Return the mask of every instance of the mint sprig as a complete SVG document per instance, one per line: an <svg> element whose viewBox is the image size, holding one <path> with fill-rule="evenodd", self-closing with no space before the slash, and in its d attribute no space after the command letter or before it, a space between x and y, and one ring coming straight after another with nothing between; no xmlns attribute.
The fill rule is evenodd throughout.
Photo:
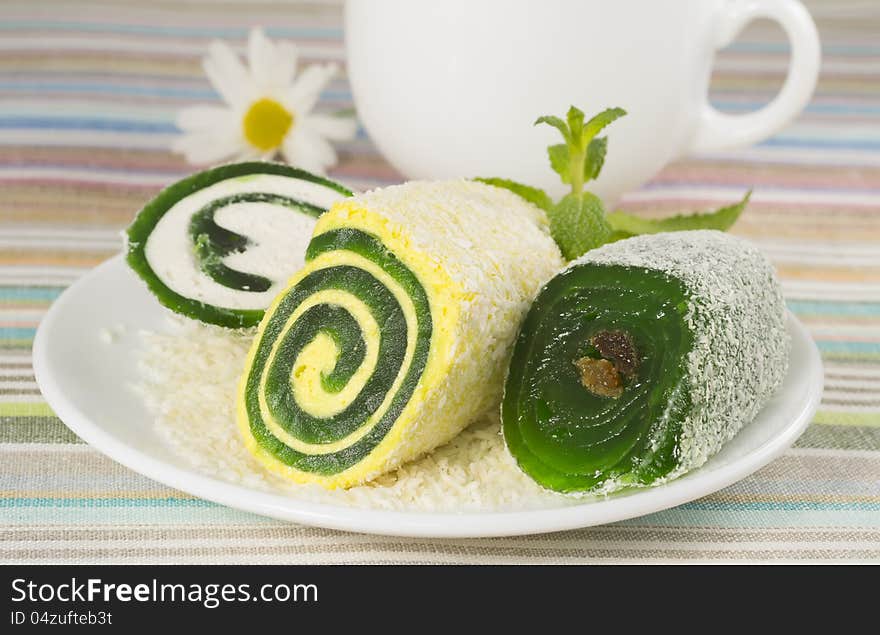
<svg viewBox="0 0 880 635"><path fill-rule="evenodd" d="M751 191L739 202L712 212L679 215L664 219L646 219L619 211L607 215L600 198L584 189L586 183L597 178L602 170L607 152L608 138L597 136L603 129L627 113L621 108L608 108L585 122L585 113L571 105L565 119L549 115L539 117L534 124L546 124L558 129L565 143L550 145L547 150L551 166L563 182L571 186L571 192L556 203L543 190L503 178L479 178L475 180L509 190L544 210L547 214L551 234L565 258L572 260L592 249L606 243L640 234L699 229L727 230L735 222L748 202Z"/></svg>
<svg viewBox="0 0 880 635"><path fill-rule="evenodd" d="M563 182L572 185L572 194L580 194L586 181L596 178L604 161L608 139L595 137L608 125L626 113L622 108L610 108L600 113L584 124L584 112L571 105L565 121L557 117L549 116L539 117L534 124L547 124L557 128L566 142L548 147L548 154L552 167L560 176Z"/></svg>

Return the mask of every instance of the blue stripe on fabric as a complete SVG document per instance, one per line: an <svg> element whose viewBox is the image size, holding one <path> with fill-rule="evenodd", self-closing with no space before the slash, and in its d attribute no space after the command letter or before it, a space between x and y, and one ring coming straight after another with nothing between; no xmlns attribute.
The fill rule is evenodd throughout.
<svg viewBox="0 0 880 635"><path fill-rule="evenodd" d="M39 81L0 81L0 91L19 92L55 92L108 94L130 96L144 96L170 98L200 99L216 101L220 99L217 92L209 88L130 85L117 84L108 79L108 83L70 83ZM880 115L880 106L845 104L821 104L811 103L805 109L805 113L820 114L834 114L855 116L872 115ZM712 100L713 106L722 110L738 113L752 112L766 105L766 102L733 102ZM350 102L352 98L351 92L345 90L323 91L321 101L341 101Z"/></svg>
<svg viewBox="0 0 880 635"><path fill-rule="evenodd" d="M806 113L823 114L861 115L872 114L880 114L880 106L857 104L836 104L810 103L805 109ZM765 106L770 102L745 101L725 101L712 98L711 102L713 106L719 109L739 113L755 111ZM742 90L738 89L729 93L741 94ZM724 94L729 91L722 90L718 93Z"/></svg>
<svg viewBox="0 0 880 635"><path fill-rule="evenodd" d="M684 505L657 513L621 522L621 525L649 527L743 527L880 527L880 515L876 511L864 509L830 510L790 510L786 511L764 510L753 510L749 513L730 513L730 509L693 509Z"/></svg>
<svg viewBox="0 0 880 635"><path fill-rule="evenodd" d="M880 316L880 302L876 302L816 301L787 300L786 304L791 311L797 315L813 315L859 317L870 316Z"/></svg>
<svg viewBox="0 0 880 635"><path fill-rule="evenodd" d="M245 38L250 30L248 26L232 27L219 27L215 26L195 27L163 24L159 25L146 25L107 23L95 23L64 21L22 20L4 20L0 25L0 31L35 30L72 31L88 33L120 33L180 37ZM343 33L342 28L315 27L299 28L276 26L268 26L264 28L267 36L281 38L324 39L342 39Z"/></svg>
<svg viewBox="0 0 880 635"><path fill-rule="evenodd" d="M139 96L178 97L215 100L219 99L219 95L212 89L164 87L137 85L123 85L112 83L72 83L48 82L11 82L0 82L0 90L6 91L39 92L43 91L52 92L96 93L120 95Z"/></svg>
<svg viewBox="0 0 880 635"><path fill-rule="evenodd" d="M880 502L832 502L810 501L744 501L732 502L705 500L699 500L683 504L681 508L689 510L723 510L760 511L820 511L829 510L880 511Z"/></svg>
<svg viewBox="0 0 880 635"><path fill-rule="evenodd" d="M132 175L132 170L130 167L109 165L97 167L91 166L77 166L73 167L69 164L62 163L42 162L22 162L16 164L13 169L58 170L68 170L75 169L79 172L89 172L97 174L114 173ZM150 168L146 169L138 170L138 174L156 176L166 176L170 179L178 180L190 174L188 170L173 169ZM0 164L0 175L6 167ZM117 249L115 246L108 249L110 251ZM0 299L4 296L0 295Z"/></svg>
<svg viewBox="0 0 880 635"><path fill-rule="evenodd" d="M833 193L848 192L871 193L880 193L880 187L854 187L849 185L838 188L830 188L826 186L814 186L799 184L793 186L762 184L754 189L758 189L762 192L790 192ZM677 189L683 186L687 186L700 188L709 185L716 186L716 184L705 180L677 180L670 182L658 182L646 184L639 189L644 190L660 190ZM725 183L724 185L733 188L749 187L745 184Z"/></svg>
<svg viewBox="0 0 880 635"><path fill-rule="evenodd" d="M95 23L71 21L29 20L6 20L0 23L0 31L13 31L27 29L52 30L65 30L96 33L114 33L147 34L160 36L207 37L234 37L243 38L248 34L249 28L245 26L235 27L160 25L144 25L109 23ZM316 39L342 39L344 31L340 28L316 27L305 27L299 28L279 26L265 26L265 31L271 37L282 37ZM737 52L790 54L790 46L786 41L776 42L734 42L725 49ZM869 56L880 55L880 47L868 45L843 45L825 43L822 50L826 54Z"/></svg>
<svg viewBox="0 0 880 635"><path fill-rule="evenodd" d="M50 302L56 299L65 287L8 287L0 286L0 300L17 300L40 301Z"/></svg>
<svg viewBox="0 0 880 635"><path fill-rule="evenodd" d="M0 327L0 340L30 340L34 338L36 330L35 328L11 327Z"/></svg>
<svg viewBox="0 0 880 635"><path fill-rule="evenodd" d="M166 497L162 498L125 498L119 497L91 498L40 497L36 498L22 497L24 498L7 497L0 499L0 508L55 507L209 507L218 507L218 504L203 499L195 498Z"/></svg>
<svg viewBox="0 0 880 635"><path fill-rule="evenodd" d="M724 49L729 51L759 53L778 53L789 54L791 50L788 42L735 42ZM880 55L880 47L867 45L845 45L822 43L823 54L867 56L873 56Z"/></svg>
<svg viewBox="0 0 880 635"><path fill-rule="evenodd" d="M854 353L861 353L880 354L880 342L837 341L826 341L817 339L816 343L821 352L833 354Z"/></svg>
<svg viewBox="0 0 880 635"><path fill-rule="evenodd" d="M71 83L34 81L0 81L0 91L21 92L27 93L46 92L95 93L134 96L173 97L211 100L216 101L220 99L219 94L209 88L166 87L137 85L122 85L114 82L115 78L105 83ZM352 98L350 91L340 90L322 91L320 98L322 102L351 102Z"/></svg>
<svg viewBox="0 0 880 635"><path fill-rule="evenodd" d="M27 116L0 116L0 129L77 130L107 132L156 133L177 134L180 130L173 122L166 122L93 117ZM767 147L817 148L835 149L880 150L880 141L851 139L847 140L795 138L789 137L776 137L761 142L758 146Z"/></svg>
<svg viewBox="0 0 880 635"><path fill-rule="evenodd" d="M79 497L68 498L64 497L8 497L0 498L0 507L5 508L28 507L159 507L169 506L188 507L219 507L220 505L203 499L174 497L169 496L161 498L141 498L109 497L105 498ZM857 511L880 511L880 502L867 501L845 502L799 501L742 501L734 502L702 500L682 504L679 509L688 510L707 511L712 510L803 511L850 510Z"/></svg>
<svg viewBox="0 0 880 635"><path fill-rule="evenodd" d="M180 132L175 124L164 122L154 122L94 117L65 117L43 116L20 116L10 117L0 117L0 128L11 129L26 129L31 128L65 130L84 130L126 132L159 133L176 133Z"/></svg>
<svg viewBox="0 0 880 635"><path fill-rule="evenodd" d="M274 523L278 521L222 506L204 507L157 506L155 507L32 507L6 508L3 513L3 522L20 526L44 525L48 526L59 525L100 526L124 524L155 525L191 525L220 524L237 526Z"/></svg>
<svg viewBox="0 0 880 635"><path fill-rule="evenodd" d="M840 140L828 138L821 139L811 138L799 138L784 136L780 136L770 138L758 144L758 146L773 147L820 148L843 149L876 150L880 150L880 140L877 141L868 139L861 140L853 139L840 139Z"/></svg>
<svg viewBox="0 0 880 635"><path fill-rule="evenodd" d="M211 88L128 85L115 83L116 77L106 83L82 82L69 83L46 81L0 81L0 90L20 92L53 92L90 93L137 96L218 100L220 96ZM809 103L804 112L815 114L833 114L857 116L880 114L880 106L857 104L827 104ZM751 101L746 102L717 100L713 98L712 103L718 109L739 113L754 111L766 105L766 102ZM323 91L321 99L325 101L352 101L351 92L346 90ZM15 73L3 73L8 78ZM32 77L34 73L28 73L27 77ZM149 77L138 74L138 78Z"/></svg>

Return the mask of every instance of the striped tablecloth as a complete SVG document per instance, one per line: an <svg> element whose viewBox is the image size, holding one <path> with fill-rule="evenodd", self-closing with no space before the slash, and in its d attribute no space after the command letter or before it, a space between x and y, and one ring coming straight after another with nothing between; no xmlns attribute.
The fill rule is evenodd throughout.
<svg viewBox="0 0 880 635"><path fill-rule="evenodd" d="M199 60L212 37L227 38L240 47L249 26L263 23L271 36L293 39L301 45L305 60L344 60L339 4L223 3L162 1L55 2L3 0L0 13L0 562L342 563L476 563L699 560L792 561L880 560L880 8L875 3L828 0L810 2L824 41L824 64L817 94L803 116L777 136L749 150L700 157L674 164L624 201L627 209L649 213L701 208L736 199L753 186L752 204L734 231L759 243L779 269L789 306L812 331L826 362L826 390L816 419L792 450L753 476L701 500L625 523L543 536L484 540L425 540L356 535L277 522L198 500L139 476L84 445L49 411L33 380L30 346L37 324L51 302L70 283L121 248L119 232L152 194L190 169L167 149L175 135L174 114L185 105L217 99L201 72ZM787 64L787 46L775 29L752 28L719 58L712 89L716 103L731 110L747 110L767 101L780 84ZM400 181L363 133L342 148L342 161L333 175L358 189ZM322 95L321 108L331 110L352 106L348 84L340 78Z"/></svg>

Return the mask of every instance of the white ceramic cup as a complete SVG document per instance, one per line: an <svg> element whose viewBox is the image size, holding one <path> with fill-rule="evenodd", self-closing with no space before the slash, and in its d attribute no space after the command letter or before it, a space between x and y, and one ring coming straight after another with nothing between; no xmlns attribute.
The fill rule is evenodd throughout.
<svg viewBox="0 0 880 635"><path fill-rule="evenodd" d="M359 117L384 156L408 178L443 178L459 176L503 176L547 189L558 196L566 190L549 167L545 146L562 141L555 129L531 125L540 114L564 115L571 103L585 111L588 117L607 107L620 106L630 113L607 128L610 148L600 180L588 187L612 204L624 193L641 185L670 161L689 154L747 146L774 134L805 107L815 87L820 63L820 44L815 26L807 10L796 0L347 0L345 17L348 70ZM730 43L745 25L758 18L768 18L782 26L791 44L789 71L782 90L769 105L748 114L722 114L708 103L707 94L714 52Z"/></svg>

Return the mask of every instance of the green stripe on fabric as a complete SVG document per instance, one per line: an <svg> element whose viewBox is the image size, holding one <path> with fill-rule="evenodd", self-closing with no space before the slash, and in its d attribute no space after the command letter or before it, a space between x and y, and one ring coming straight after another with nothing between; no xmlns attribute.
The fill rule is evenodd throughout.
<svg viewBox="0 0 880 635"><path fill-rule="evenodd" d="M754 501L719 501L705 498L699 500L686 503L680 506L682 509L712 511L822 511L826 510L845 511L851 510L858 511L870 511L875 512L880 511L880 502L872 501Z"/></svg>
<svg viewBox="0 0 880 635"><path fill-rule="evenodd" d="M802 448L812 448L865 451L880 451L880 427L862 427L847 425L824 424L822 425L811 425L795 443L795 447Z"/></svg>
<svg viewBox="0 0 880 635"><path fill-rule="evenodd" d="M0 350L31 350L33 343L33 338L24 339L18 338L13 339L0 339Z"/></svg>
<svg viewBox="0 0 880 635"><path fill-rule="evenodd" d="M838 425L859 426L880 426L880 412L846 412L819 410L814 417L813 423Z"/></svg>
<svg viewBox="0 0 880 635"><path fill-rule="evenodd" d="M821 342L816 342L819 348L824 361L841 362L880 362L880 353L876 352L864 351L830 350L824 349Z"/></svg>
<svg viewBox="0 0 880 635"><path fill-rule="evenodd" d="M42 443L65 444L80 444L85 443L58 419L54 417L0 417L0 443Z"/></svg>
<svg viewBox="0 0 880 635"><path fill-rule="evenodd" d="M45 417L55 417L54 413L48 405L44 402L21 402L17 403L14 402L10 403L0 403L0 417L24 417L28 416Z"/></svg>

